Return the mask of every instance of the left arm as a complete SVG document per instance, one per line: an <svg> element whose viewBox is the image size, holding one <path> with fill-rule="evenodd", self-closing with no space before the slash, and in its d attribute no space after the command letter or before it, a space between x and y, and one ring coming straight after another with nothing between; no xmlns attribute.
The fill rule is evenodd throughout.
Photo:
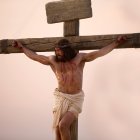
<svg viewBox="0 0 140 140"><path fill-rule="evenodd" d="M88 62L92 61L97 58L105 55L109 53L110 52L119 45L121 44L126 40L125 37L121 36L119 37L118 38L118 39L112 43L104 47L97 51L95 51L88 53L84 53L82 60L86 62Z"/></svg>

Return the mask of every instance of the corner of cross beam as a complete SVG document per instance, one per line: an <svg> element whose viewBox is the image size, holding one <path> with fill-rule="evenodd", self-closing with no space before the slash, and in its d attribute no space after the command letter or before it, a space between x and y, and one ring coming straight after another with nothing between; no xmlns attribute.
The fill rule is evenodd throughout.
<svg viewBox="0 0 140 140"><path fill-rule="evenodd" d="M91 0L74 0L66 1L62 0L64 1L58 1L47 3L45 6L46 8L47 22L51 24L52 23L64 22L66 21L78 19L83 19L92 17L92 11L91 4Z"/></svg>
<svg viewBox="0 0 140 140"><path fill-rule="evenodd" d="M140 48L140 34L135 34L133 39L133 43L132 43L135 49L136 48Z"/></svg>
<svg viewBox="0 0 140 140"><path fill-rule="evenodd" d="M9 53L7 49L8 47L8 39L3 39L2 41L1 39L0 49L0 53L4 54L8 54Z"/></svg>

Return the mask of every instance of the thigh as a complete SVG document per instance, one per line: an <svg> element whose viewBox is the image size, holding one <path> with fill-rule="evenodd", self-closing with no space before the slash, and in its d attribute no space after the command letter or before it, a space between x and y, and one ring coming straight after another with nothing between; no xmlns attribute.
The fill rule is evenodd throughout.
<svg viewBox="0 0 140 140"><path fill-rule="evenodd" d="M64 116L62 118L60 122L60 124L66 125L66 126L70 127L70 126L72 123L76 118L74 114L72 112L68 111L69 112L66 112Z"/></svg>

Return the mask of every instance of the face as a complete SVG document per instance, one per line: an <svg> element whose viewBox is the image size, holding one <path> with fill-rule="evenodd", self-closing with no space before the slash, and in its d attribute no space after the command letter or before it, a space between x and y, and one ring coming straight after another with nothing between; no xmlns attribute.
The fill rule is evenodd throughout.
<svg viewBox="0 0 140 140"><path fill-rule="evenodd" d="M57 57L57 58L61 60L63 58L64 54L64 52L59 48L55 48L55 53Z"/></svg>

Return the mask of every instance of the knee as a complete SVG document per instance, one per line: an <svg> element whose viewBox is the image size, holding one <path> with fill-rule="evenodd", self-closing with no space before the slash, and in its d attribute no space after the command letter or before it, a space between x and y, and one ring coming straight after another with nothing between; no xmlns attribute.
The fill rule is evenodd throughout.
<svg viewBox="0 0 140 140"><path fill-rule="evenodd" d="M67 123L61 122L59 124L59 130L62 132L67 131L65 130L69 129L69 125L68 127Z"/></svg>

